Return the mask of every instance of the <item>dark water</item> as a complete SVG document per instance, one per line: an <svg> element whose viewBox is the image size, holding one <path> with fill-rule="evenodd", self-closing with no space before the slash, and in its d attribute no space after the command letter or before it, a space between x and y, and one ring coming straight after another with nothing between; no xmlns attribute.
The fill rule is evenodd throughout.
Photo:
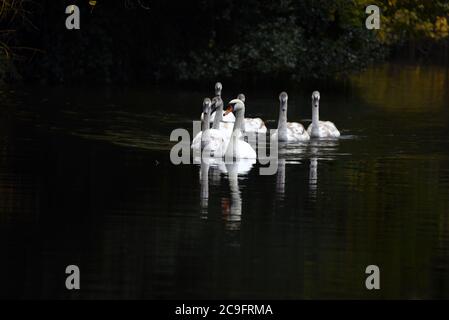
<svg viewBox="0 0 449 320"><path fill-rule="evenodd" d="M258 163L246 174L237 174L233 166L172 165L169 158L171 130L175 128L190 128L199 115L202 98L212 92L169 89L111 89L23 88L3 89L0 98L0 296L14 298L286 298L449 298L449 73L445 68L386 66L368 71L337 88L321 87L321 118L335 122L344 136L338 142L316 142L282 151L277 176L260 176ZM276 124L280 88L247 92L247 116L261 116L271 128ZM289 120L308 124L311 115L309 90L299 90L289 92ZM81 291L65 290L65 267L71 264L79 265L81 272ZM368 291L365 287L365 267L371 264L379 265L381 274L381 291ZM225 88L226 100L240 92Z"/></svg>

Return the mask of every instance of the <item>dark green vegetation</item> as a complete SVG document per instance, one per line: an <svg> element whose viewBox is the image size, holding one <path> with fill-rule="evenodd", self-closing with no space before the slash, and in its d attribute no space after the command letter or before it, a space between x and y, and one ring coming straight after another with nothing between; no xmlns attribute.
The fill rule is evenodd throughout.
<svg viewBox="0 0 449 320"><path fill-rule="evenodd" d="M153 0L90 1L86 0L52 1L2 0L0 16L0 81L21 79L28 81L63 83L91 82L96 83L129 82L151 82L179 80L208 80L234 77L243 80L333 78L347 75L387 56L392 48L395 54L406 52L409 56L421 58L435 55L442 59L447 59L449 1L386 0L380 1L352 0L286 0L280 1L194 0L181 2ZM382 27L380 32L365 29L365 8L368 4L378 4L382 10ZM65 30L65 7L70 4L79 5L81 12L81 31Z"/></svg>

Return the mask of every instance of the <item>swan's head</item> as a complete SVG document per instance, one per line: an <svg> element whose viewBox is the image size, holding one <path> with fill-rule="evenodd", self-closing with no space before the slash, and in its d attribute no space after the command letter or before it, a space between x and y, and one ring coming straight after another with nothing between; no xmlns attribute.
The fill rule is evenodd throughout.
<svg viewBox="0 0 449 320"><path fill-rule="evenodd" d="M237 100L238 99L245 103L246 98L244 94L242 93L241 93L237 96Z"/></svg>
<svg viewBox="0 0 449 320"><path fill-rule="evenodd" d="M216 96L220 96L221 94L222 88L222 84L219 82L218 81L215 85L215 94Z"/></svg>
<svg viewBox="0 0 449 320"><path fill-rule="evenodd" d="M281 92L279 96L280 103L281 102L287 102L288 98L288 96L286 92Z"/></svg>
<svg viewBox="0 0 449 320"><path fill-rule="evenodd" d="M286 111L287 106L286 108L288 97L288 96L286 92L281 92L279 96L280 103L281 107L281 111L286 112L287 110Z"/></svg>
<svg viewBox="0 0 449 320"><path fill-rule="evenodd" d="M314 91L312 94L312 103L314 107L318 107L320 98L320 93L318 91Z"/></svg>
<svg viewBox="0 0 449 320"><path fill-rule="evenodd" d="M231 112L237 112L242 110L245 108L244 103L242 100L238 99L232 99L228 104L228 106L224 114L223 114L224 116L230 113Z"/></svg>
<svg viewBox="0 0 449 320"><path fill-rule="evenodd" d="M210 113L211 109L211 100L209 98L205 98L203 101L203 113L206 114Z"/></svg>

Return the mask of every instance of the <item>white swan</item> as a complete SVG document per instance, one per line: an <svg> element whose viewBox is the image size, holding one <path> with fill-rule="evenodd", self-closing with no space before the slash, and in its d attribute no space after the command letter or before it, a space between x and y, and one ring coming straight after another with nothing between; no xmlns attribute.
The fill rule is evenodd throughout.
<svg viewBox="0 0 449 320"><path fill-rule="evenodd" d="M201 152L202 156L209 157L222 157L226 150L227 144L227 140L224 135L222 131L214 129L209 129L210 123L211 101L209 98L205 98L203 102L203 115L201 125L201 132L198 133L192 142L191 148L196 152Z"/></svg>
<svg viewBox="0 0 449 320"><path fill-rule="evenodd" d="M231 112L235 113L236 119L234 124L233 131L231 138L229 142L226 150L225 157L229 159L239 159L243 158L250 159L256 159L257 157L255 150L251 146L251 145L241 139L241 133L245 110L245 105L240 99L234 99L229 102L228 107L226 110L225 115Z"/></svg>
<svg viewBox="0 0 449 320"><path fill-rule="evenodd" d="M214 116L214 120L212 124L212 129L220 130L224 135L227 141L228 140L229 140L232 134L233 130L233 126L235 121L235 116L231 113L230 113L225 116L223 116L223 102L220 96L217 96L213 98L211 106L212 107L211 112L214 112L215 118ZM223 121L225 117L231 120L233 122L223 122ZM229 115L232 115L232 118L229 117Z"/></svg>
<svg viewBox="0 0 449 320"><path fill-rule="evenodd" d="M210 120L211 123L215 122L215 118L217 114L215 105L220 105L221 103L221 107L223 110L223 102L221 96L222 88L222 84L218 81L215 85L215 96L212 100L212 108ZM235 122L235 116L231 113L225 116L224 117L222 112L219 120L225 123L231 123ZM201 118L201 120L203 116L202 114ZM231 127L232 129L232 124Z"/></svg>
<svg viewBox="0 0 449 320"><path fill-rule="evenodd" d="M294 143L306 141L310 140L310 136L304 128L302 124L295 122L287 122L287 105L288 97L287 93L283 92L279 95L280 107L278 125L278 129L272 134L271 139L273 140L277 140L280 142L290 143Z"/></svg>
<svg viewBox="0 0 449 320"><path fill-rule="evenodd" d="M242 131L246 133L265 133L267 132L267 128L265 125L264 121L260 118L245 118L243 124ZM241 100L244 104L246 102L246 98L244 94L242 93L238 95L237 99Z"/></svg>
<svg viewBox="0 0 449 320"><path fill-rule="evenodd" d="M312 122L309 126L307 131L311 137L316 138L336 138L340 137L340 132L332 122L328 121L319 121L319 106L320 94L318 91L314 91L312 95Z"/></svg>

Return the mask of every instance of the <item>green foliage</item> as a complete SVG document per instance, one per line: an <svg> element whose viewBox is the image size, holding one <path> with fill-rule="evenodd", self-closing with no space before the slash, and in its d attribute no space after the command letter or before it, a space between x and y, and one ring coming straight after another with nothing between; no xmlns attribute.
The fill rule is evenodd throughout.
<svg viewBox="0 0 449 320"><path fill-rule="evenodd" d="M17 32L5 34L1 33L10 27L10 15L0 14L0 41L8 50L0 50L0 80L10 77L15 68L27 79L32 81L117 83L135 81L190 80L205 81L227 78L255 79L262 78L270 79L279 78L297 80L312 78L333 78L347 75L362 69L371 63L382 59L391 48L412 41L430 40L436 42L446 41L449 32L448 19L449 5L446 0L427 2L415 0L334 0L283 0L279 1L265 0L193 0L181 2L153 0L148 7L142 7L141 2L132 0L112 2L95 1L95 9L88 0L73 0L81 9L81 30L65 30L65 2L49 1L27 8L28 17L15 22L14 27ZM365 29L365 7L369 4L378 4L382 11L381 30L377 32ZM33 55L33 60L25 59L18 64L14 57L17 51L12 47L16 45L42 49L43 55ZM12 4L32 3L31 1L3 1ZM25 20L36 25L32 28L26 26Z"/></svg>
<svg viewBox="0 0 449 320"><path fill-rule="evenodd" d="M292 79L317 78L325 78L348 74L361 69L384 55L385 50L373 33L364 28L365 11L354 2L345 0L331 3L327 1L307 1L297 2L284 0L280 6L275 6L270 2L254 2L251 9L258 13L258 23L254 26L246 25L239 20L245 13L235 16L236 23L231 19L232 27L227 31L233 34L234 41L230 44L221 45L219 39L213 39L213 48L203 47L193 51L187 58L179 62L179 78L184 79L198 79L237 76L242 75L256 77L288 76ZM240 28L245 32L240 32Z"/></svg>
<svg viewBox="0 0 449 320"><path fill-rule="evenodd" d="M449 28L448 24L449 14L449 2L446 0L425 1L417 0L383 0L378 3L382 11L382 27L379 33L380 40L388 44L392 44L418 40L427 40L442 41L448 38L449 34Z"/></svg>

